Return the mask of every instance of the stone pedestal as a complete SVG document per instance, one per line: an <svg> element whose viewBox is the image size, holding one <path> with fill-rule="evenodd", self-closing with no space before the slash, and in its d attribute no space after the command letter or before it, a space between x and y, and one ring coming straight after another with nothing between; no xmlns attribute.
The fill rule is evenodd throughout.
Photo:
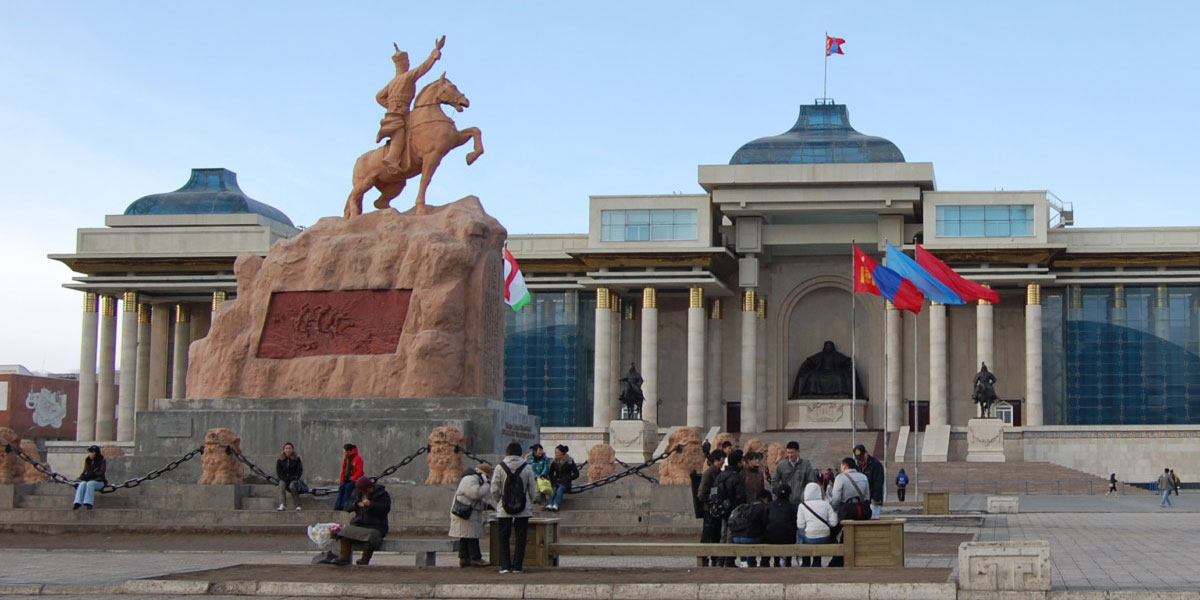
<svg viewBox="0 0 1200 600"><path fill-rule="evenodd" d="M657 426L649 421L637 420L615 420L610 423L609 436L609 442L616 453L617 460L632 464L639 464L648 460L658 444L657 433Z"/></svg>
<svg viewBox="0 0 1200 600"><path fill-rule="evenodd" d="M866 429L865 416L866 401L845 399L799 399L786 401L786 429L833 429L837 430Z"/></svg>
<svg viewBox="0 0 1200 600"><path fill-rule="evenodd" d="M922 435L922 446L920 449L922 462L946 462L948 458L949 439L951 428L949 425L931 425L927 426Z"/></svg>
<svg viewBox="0 0 1200 600"><path fill-rule="evenodd" d="M1028 541L982 542L965 542L960 545L958 554L959 568L959 589L965 591L1002 592L1048 592L1051 588L1050 546L1046 540Z"/></svg>
<svg viewBox="0 0 1200 600"><path fill-rule="evenodd" d="M966 462L1005 462L1003 431L1004 423L999 419L970 419L968 423L968 451L966 457Z"/></svg>
<svg viewBox="0 0 1200 600"><path fill-rule="evenodd" d="M987 499L987 512L990 514L1019 514L1019 496L989 496Z"/></svg>

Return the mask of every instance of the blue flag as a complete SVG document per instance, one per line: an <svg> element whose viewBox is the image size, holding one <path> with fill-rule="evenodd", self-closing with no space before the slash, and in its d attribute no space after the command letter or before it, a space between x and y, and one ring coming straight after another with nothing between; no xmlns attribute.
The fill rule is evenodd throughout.
<svg viewBox="0 0 1200 600"><path fill-rule="evenodd" d="M886 247L887 267L893 270L903 278L908 280L922 292L929 300L948 305L961 305L966 303L961 297L923 268L914 260L906 255L902 251L887 243Z"/></svg>

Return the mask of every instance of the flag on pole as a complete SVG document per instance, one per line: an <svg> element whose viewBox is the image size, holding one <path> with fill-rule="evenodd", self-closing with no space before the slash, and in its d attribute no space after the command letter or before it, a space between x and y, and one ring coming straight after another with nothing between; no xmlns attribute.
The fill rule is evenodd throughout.
<svg viewBox="0 0 1200 600"><path fill-rule="evenodd" d="M962 277L942 261L917 244L915 255L917 263L967 302L982 299L994 304L999 303L1000 299L997 292L987 287Z"/></svg>
<svg viewBox="0 0 1200 600"><path fill-rule="evenodd" d="M531 295L528 290L516 260L506 246L503 251L504 263L504 278L505 282L504 293L504 301L515 311L520 311L531 299Z"/></svg>
<svg viewBox="0 0 1200 600"><path fill-rule="evenodd" d="M900 250L889 243L886 243L886 252L888 267L904 278L910 281L928 298L933 301L949 305L958 305L965 304L965 300L923 268L915 261Z"/></svg>
<svg viewBox="0 0 1200 600"><path fill-rule="evenodd" d="M889 268L880 264L855 246L854 251L854 293L868 293L881 296L892 302L897 308L919 314L923 304L924 297L920 290L911 283Z"/></svg>
<svg viewBox="0 0 1200 600"><path fill-rule="evenodd" d="M844 55L841 45L845 43L845 40L841 38L831 37L826 33L826 43L825 47L826 51L826 56L830 56L834 54Z"/></svg>

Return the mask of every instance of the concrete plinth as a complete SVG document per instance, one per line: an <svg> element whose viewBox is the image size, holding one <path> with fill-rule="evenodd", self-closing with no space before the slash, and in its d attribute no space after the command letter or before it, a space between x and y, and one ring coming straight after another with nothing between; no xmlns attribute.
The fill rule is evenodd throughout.
<svg viewBox="0 0 1200 600"><path fill-rule="evenodd" d="M951 429L950 425L934 425L932 424L927 426L926 431L922 434L921 461L926 462L946 462L948 458L949 440Z"/></svg>
<svg viewBox="0 0 1200 600"><path fill-rule="evenodd" d="M1045 592L1051 589L1050 549L1047 540L986 542L965 542L960 545L958 554L959 568L959 586L960 590L999 592Z"/></svg>
<svg viewBox="0 0 1200 600"><path fill-rule="evenodd" d="M866 401L845 399L800 399L796 400L787 400L786 411L786 429L820 429L849 430L853 428L866 429L865 416Z"/></svg>
<svg viewBox="0 0 1200 600"><path fill-rule="evenodd" d="M968 423L968 451L966 457L966 462L1005 462L1003 431L1004 423L999 419L970 419Z"/></svg>
<svg viewBox="0 0 1200 600"><path fill-rule="evenodd" d="M658 444L657 427L654 423L641 420L615 420L610 423L609 434L609 442L616 454L616 458L621 461L632 464L639 464L646 461L651 455Z"/></svg>
<svg viewBox="0 0 1200 600"><path fill-rule="evenodd" d="M987 512L990 514L1019 514L1019 496L989 496L987 499Z"/></svg>

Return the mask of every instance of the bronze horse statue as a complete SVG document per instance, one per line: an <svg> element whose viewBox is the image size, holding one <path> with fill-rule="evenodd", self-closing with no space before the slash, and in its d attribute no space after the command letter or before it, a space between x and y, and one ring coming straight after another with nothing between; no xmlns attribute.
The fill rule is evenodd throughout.
<svg viewBox="0 0 1200 600"><path fill-rule="evenodd" d="M480 130L474 126L458 131L453 120L442 111L440 104L452 106L458 113L469 106L469 101L443 73L441 77L425 86L416 97L408 121L405 137L405 168L398 174L392 175L383 164L386 145L371 150L361 155L355 163L352 180L353 186L346 203L344 213L345 219L361 214L364 194L374 186L382 195L373 203L376 209L388 208L391 201L401 193L408 179L420 174L421 179L415 205L422 208L425 204L425 194L429 181L442 160L450 151L474 139L474 148L465 158L469 166L484 152Z"/></svg>

